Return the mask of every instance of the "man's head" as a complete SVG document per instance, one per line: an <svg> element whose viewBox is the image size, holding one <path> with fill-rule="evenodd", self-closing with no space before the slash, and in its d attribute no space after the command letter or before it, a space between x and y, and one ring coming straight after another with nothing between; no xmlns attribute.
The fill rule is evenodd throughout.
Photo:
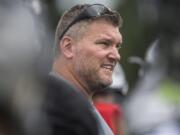
<svg viewBox="0 0 180 135"><path fill-rule="evenodd" d="M106 7L100 4L95 4L91 5L89 4L86 4L82 5L77 5L73 7L69 10L64 13L59 21L58 25L56 29L55 38L55 54L56 56L59 55L60 51L59 44L60 40L62 39L64 35L67 35L72 36L77 38L81 36L84 31L82 30L86 29L86 25L94 20L102 18L106 19L106 21L108 21L114 25L115 26L121 27L122 23L122 19L118 12L112 11ZM91 12L93 13L90 13Z"/></svg>
<svg viewBox="0 0 180 135"><path fill-rule="evenodd" d="M118 13L110 10L104 6L100 4L96 4L92 5L84 4L86 5L78 5L72 8L68 11L64 13L64 14L60 20L56 30L56 36L55 40L56 44L55 51L56 59L64 57L66 61L69 61L68 67L70 67L70 71L72 75L85 89L95 90L100 89L107 86L111 84L112 80L112 72L116 63L120 58L118 51L118 47L122 42L122 37L119 31L119 28L122 24L122 19Z"/></svg>

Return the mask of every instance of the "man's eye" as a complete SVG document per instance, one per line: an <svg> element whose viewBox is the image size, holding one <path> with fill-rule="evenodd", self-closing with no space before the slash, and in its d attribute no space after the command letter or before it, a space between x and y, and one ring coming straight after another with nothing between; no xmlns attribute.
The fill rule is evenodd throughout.
<svg viewBox="0 0 180 135"><path fill-rule="evenodd" d="M101 42L99 43L107 46L111 45L107 42Z"/></svg>
<svg viewBox="0 0 180 135"><path fill-rule="evenodd" d="M122 48L122 45L117 45L116 47L118 50Z"/></svg>

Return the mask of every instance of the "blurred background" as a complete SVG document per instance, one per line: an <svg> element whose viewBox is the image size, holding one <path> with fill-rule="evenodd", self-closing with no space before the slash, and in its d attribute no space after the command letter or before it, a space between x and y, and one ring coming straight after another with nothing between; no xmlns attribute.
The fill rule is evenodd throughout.
<svg viewBox="0 0 180 135"><path fill-rule="evenodd" d="M123 19L123 26L120 30L123 36L123 43L120 51L121 59L120 64L123 69L123 75L125 78L125 84L129 88L124 92L122 91L118 99L123 99L118 101L124 111L124 134L137 135L180 135L179 127L180 119L179 111L180 95L179 88L180 72L180 11L180 2L177 0L100 0L12 0L0 0L0 110L0 133L11 134L9 129L17 130L17 134L24 134L24 132L30 134L38 134L42 133L48 135L48 126L44 132L43 128L47 126L44 117L40 111L39 107L43 98L43 94L41 84L42 78L50 71L51 67L53 51L52 50L54 43L54 34L56 26L61 15L64 11L76 4L91 3L101 3L109 7L118 11L121 15ZM13 123L14 115L19 127ZM38 125L43 125L41 129ZM32 128L37 130L31 130Z"/></svg>

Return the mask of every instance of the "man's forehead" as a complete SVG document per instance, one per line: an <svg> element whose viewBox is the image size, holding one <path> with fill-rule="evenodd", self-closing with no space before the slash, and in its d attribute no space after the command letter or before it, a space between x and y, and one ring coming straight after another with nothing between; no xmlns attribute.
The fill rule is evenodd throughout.
<svg viewBox="0 0 180 135"><path fill-rule="evenodd" d="M103 20L98 20L93 22L87 27L87 29L86 34L91 37L94 38L102 38L119 42L121 43L122 41L122 36L119 30L119 27L117 26L115 26L108 22Z"/></svg>

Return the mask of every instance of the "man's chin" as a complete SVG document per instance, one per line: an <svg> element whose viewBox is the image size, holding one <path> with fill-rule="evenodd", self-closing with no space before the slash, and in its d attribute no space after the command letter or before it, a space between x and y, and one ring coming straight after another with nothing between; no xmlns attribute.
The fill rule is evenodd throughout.
<svg viewBox="0 0 180 135"><path fill-rule="evenodd" d="M107 87L111 85L112 84L112 80L108 80L104 81L102 85L105 87Z"/></svg>
<svg viewBox="0 0 180 135"><path fill-rule="evenodd" d="M102 73L100 77L101 83L104 83L104 85L110 85L112 82L112 73L104 73L103 75Z"/></svg>

